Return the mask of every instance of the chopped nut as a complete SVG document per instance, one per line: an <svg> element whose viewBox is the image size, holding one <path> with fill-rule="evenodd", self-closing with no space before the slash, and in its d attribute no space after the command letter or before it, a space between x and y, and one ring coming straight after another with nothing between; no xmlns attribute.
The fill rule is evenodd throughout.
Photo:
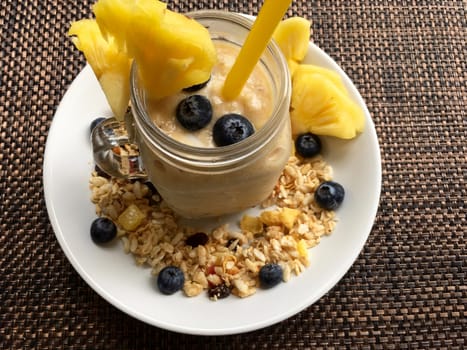
<svg viewBox="0 0 467 350"><path fill-rule="evenodd" d="M184 285L183 290L186 296L191 297L199 295L203 290L204 289L202 285L196 282L191 281L187 281Z"/></svg>

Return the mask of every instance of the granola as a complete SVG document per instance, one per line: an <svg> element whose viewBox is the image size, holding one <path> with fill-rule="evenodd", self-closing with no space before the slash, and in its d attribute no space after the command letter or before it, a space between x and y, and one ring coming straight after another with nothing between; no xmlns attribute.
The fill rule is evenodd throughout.
<svg viewBox="0 0 467 350"><path fill-rule="evenodd" d="M330 180L332 175L330 166L319 156L305 160L292 155L269 198L263 202L257 214L245 213L236 226L228 222L219 225L208 232L202 232L181 220L166 204L150 184L100 176L97 172L93 172L90 179L91 199L95 206L97 215L110 218L117 224L118 231L117 235L123 243L125 253L132 254L137 264L151 267L152 274L157 275L164 267L172 265L179 267L185 275L184 293L190 297L199 295L206 290L213 301L231 294L241 297L253 295L259 287L258 274L261 267L268 263L277 263L283 268L283 281L288 282L292 275L298 275L310 265L309 250L320 242L321 237L332 232L336 223L334 212L321 209L314 201L314 191L321 182Z"/></svg>

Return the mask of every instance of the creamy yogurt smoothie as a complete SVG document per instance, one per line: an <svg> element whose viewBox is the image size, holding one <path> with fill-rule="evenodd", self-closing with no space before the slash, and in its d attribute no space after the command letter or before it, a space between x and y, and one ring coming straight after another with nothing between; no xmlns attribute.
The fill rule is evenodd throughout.
<svg viewBox="0 0 467 350"><path fill-rule="evenodd" d="M184 217L190 218L213 217L240 211L257 205L268 197L275 185L291 153L291 137L289 113L290 91L290 80L285 60L276 44L271 43L239 96L233 101L225 101L221 92L225 78L238 53L239 49L251 26L251 22L243 17L229 13L213 14L208 12L194 13L194 17L209 29L217 51L218 59L207 85L199 91L188 93L184 92L157 100L149 100L138 86L137 75L133 71L132 100L137 138L145 168L149 178L154 184L165 201L174 211ZM194 94L206 96L212 104L213 116L209 124L200 130L194 131L187 130L176 120L175 111L179 102L186 97ZM238 113L247 118L254 126L254 134L241 141L231 145L219 147L213 142L212 127L218 118L229 113Z"/></svg>
<svg viewBox="0 0 467 350"><path fill-rule="evenodd" d="M182 143L197 147L216 147L213 138L212 131L214 123L222 116L231 113L236 113L246 117L253 125L255 130L262 128L272 114L274 94L272 90L271 83L264 68L260 65L256 66L239 95L234 101L226 100L221 93L226 78L239 52L239 47L217 39L214 43L216 48L218 60L212 71L210 80L203 88L194 92L184 92L157 100L152 100L149 104L149 113L154 122L163 132ZM185 98L195 94L203 95L210 101L213 112L213 116L211 122L200 130L194 131L187 130L176 120L175 113L178 104Z"/></svg>

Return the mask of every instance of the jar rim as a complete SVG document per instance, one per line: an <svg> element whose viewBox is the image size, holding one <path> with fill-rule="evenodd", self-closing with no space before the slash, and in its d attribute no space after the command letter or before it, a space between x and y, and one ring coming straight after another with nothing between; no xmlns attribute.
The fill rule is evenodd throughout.
<svg viewBox="0 0 467 350"><path fill-rule="evenodd" d="M171 137L158 128L149 115L143 103L144 95L139 94L137 63L134 59L132 63L130 79L130 89L131 101L135 122L139 126L138 131L154 146L165 154L180 161L212 167L228 165L249 157L260 147L276 135L278 129L281 125L284 103L287 110L290 102L291 88L291 83L286 60L275 40L271 39L266 48L270 53L278 67L279 71L284 72L279 79L278 93L275 97L273 110L271 115L263 126L252 135L241 141L231 145L219 147L202 147L187 145ZM253 24L253 20L242 14L233 12L214 10L198 10L200 11L187 12L186 15L196 20L228 21L249 31Z"/></svg>

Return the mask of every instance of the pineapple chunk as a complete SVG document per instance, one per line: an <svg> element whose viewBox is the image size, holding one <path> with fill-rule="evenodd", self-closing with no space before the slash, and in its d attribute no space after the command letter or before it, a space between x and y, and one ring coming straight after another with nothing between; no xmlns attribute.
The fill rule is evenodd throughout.
<svg viewBox="0 0 467 350"><path fill-rule="evenodd" d="M347 95L348 93L346 88L342 81L341 77L335 71L322 67L316 65L308 64L301 64L296 68L296 72L298 77L297 79L303 78L308 75L319 74L324 76L331 81L340 90Z"/></svg>
<svg viewBox="0 0 467 350"><path fill-rule="evenodd" d="M299 134L307 132L311 132L315 134L332 136L345 139L351 139L364 129L365 120L363 112L359 106L354 103L348 95L347 91L337 75L330 71L323 68L309 67L305 67L305 69L297 69L293 78L292 85L291 116L292 130L294 134Z"/></svg>
<svg viewBox="0 0 467 350"><path fill-rule="evenodd" d="M144 220L146 216L135 204L131 204L122 212L118 218L118 222L122 228L128 231L133 231L137 229L141 224Z"/></svg>
<svg viewBox="0 0 467 350"><path fill-rule="evenodd" d="M274 211L269 210L261 212L260 217L261 220L265 225L270 226L278 226L282 224L280 214L281 213L277 210Z"/></svg>
<svg viewBox="0 0 467 350"><path fill-rule="evenodd" d="M94 4L92 8L100 28L105 37L110 36L114 37L119 50L127 52L127 39L133 29L133 22L137 21L139 16L145 16L153 19L155 26L160 21L166 9L166 4L162 2L153 0L100 0Z"/></svg>
<svg viewBox="0 0 467 350"><path fill-rule="evenodd" d="M307 248L306 241L302 239L300 239L297 243L297 250L300 256L303 257L308 261L308 252Z"/></svg>
<svg viewBox="0 0 467 350"><path fill-rule="evenodd" d="M130 96L130 90L129 81L131 61L126 54L119 51L113 37L109 36L105 40L96 21L89 19L85 19L72 23L68 33L72 37L72 41L77 48L84 53L85 58L91 67L97 79L116 118L122 120L125 113L128 107Z"/></svg>
<svg viewBox="0 0 467 350"><path fill-rule="evenodd" d="M246 231L250 232L254 234L261 233L263 230L263 224L260 219L259 217L253 217L248 215L244 215L241 220L240 225L240 229L241 227L242 231Z"/></svg>
<svg viewBox="0 0 467 350"><path fill-rule="evenodd" d="M288 229L292 229L299 214L300 214L300 210L291 208L284 207L280 212L280 220L284 226Z"/></svg>
<svg viewBox="0 0 467 350"><path fill-rule="evenodd" d="M300 62L302 61L307 53L308 49L311 32L311 22L302 17L291 17L280 22L277 27L273 35L273 39L277 42L288 63L289 69L292 76L295 70Z"/></svg>
<svg viewBox="0 0 467 350"><path fill-rule="evenodd" d="M201 83L209 79L213 65L216 61L216 52L208 30L198 22L182 14L176 13L166 9L166 5L160 1L148 0L99 0L93 8L97 21L105 35L115 37L119 48L135 59L137 63L141 80L149 96L156 99L174 94L187 87Z"/></svg>

